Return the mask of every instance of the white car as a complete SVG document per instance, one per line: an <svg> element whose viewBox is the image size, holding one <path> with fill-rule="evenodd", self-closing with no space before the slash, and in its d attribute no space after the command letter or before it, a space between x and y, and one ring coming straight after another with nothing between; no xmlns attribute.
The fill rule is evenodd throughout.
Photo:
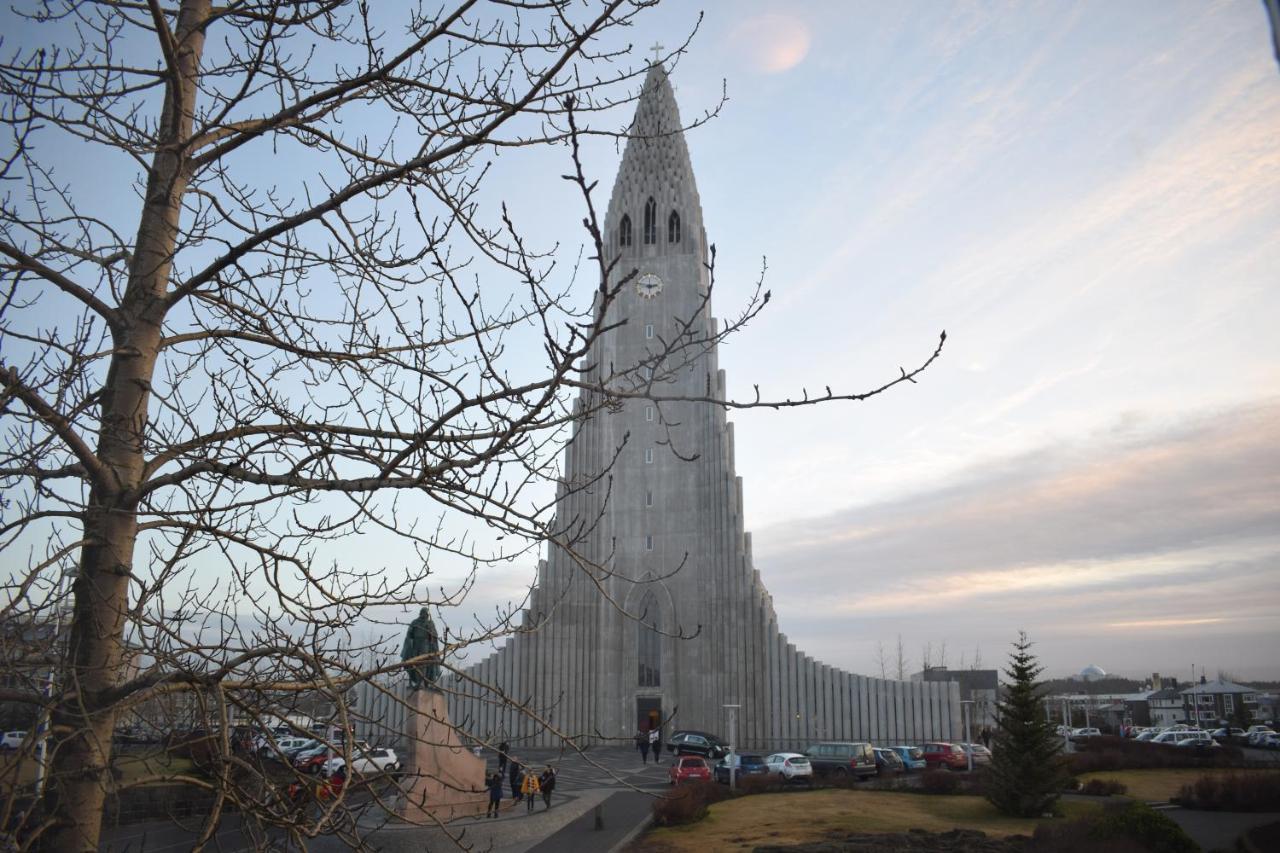
<svg viewBox="0 0 1280 853"><path fill-rule="evenodd" d="M275 740L274 744L264 738L258 750L259 754L264 757L289 757L292 752L305 747L314 743L313 738L283 737Z"/></svg>
<svg viewBox="0 0 1280 853"><path fill-rule="evenodd" d="M1081 727L1073 730L1071 734L1071 738L1096 737L1101 736L1101 731L1095 727Z"/></svg>
<svg viewBox="0 0 1280 853"><path fill-rule="evenodd" d="M1268 728L1251 727L1251 730L1248 735L1248 744L1251 746L1260 746L1266 738L1276 733L1272 730Z"/></svg>
<svg viewBox="0 0 1280 853"><path fill-rule="evenodd" d="M777 753L768 756L765 761L770 773L780 776L783 781L812 781L813 773L812 765L807 757L798 753Z"/></svg>
<svg viewBox="0 0 1280 853"><path fill-rule="evenodd" d="M26 738L28 733L27 731L17 730L3 733L2 737L0 737L0 749L9 750L17 750Z"/></svg>
<svg viewBox="0 0 1280 853"><path fill-rule="evenodd" d="M1276 733L1272 733L1267 735L1259 741L1258 745L1260 748L1273 749L1273 750L1280 749L1280 734Z"/></svg>
<svg viewBox="0 0 1280 853"><path fill-rule="evenodd" d="M1205 738L1197 737L1181 738L1175 742L1175 746L1183 748L1220 748L1220 745L1210 737Z"/></svg>
<svg viewBox="0 0 1280 853"><path fill-rule="evenodd" d="M1177 731L1170 730L1159 733L1149 741L1152 743L1161 743L1175 745L1180 740L1186 739L1189 735L1184 731Z"/></svg>
<svg viewBox="0 0 1280 853"><path fill-rule="evenodd" d="M377 748L353 754L351 769L355 774L366 775L396 771L402 768L393 749ZM338 756L328 760L324 766L324 774L331 777L338 769L344 767L346 763L344 757Z"/></svg>

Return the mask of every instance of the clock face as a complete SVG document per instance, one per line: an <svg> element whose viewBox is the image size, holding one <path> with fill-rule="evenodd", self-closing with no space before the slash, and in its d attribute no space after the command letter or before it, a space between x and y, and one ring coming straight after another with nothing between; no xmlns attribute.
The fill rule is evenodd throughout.
<svg viewBox="0 0 1280 853"><path fill-rule="evenodd" d="M658 295L661 291L663 287L663 282L660 277L655 274L647 273L637 279L637 291L643 297L648 298L652 298Z"/></svg>

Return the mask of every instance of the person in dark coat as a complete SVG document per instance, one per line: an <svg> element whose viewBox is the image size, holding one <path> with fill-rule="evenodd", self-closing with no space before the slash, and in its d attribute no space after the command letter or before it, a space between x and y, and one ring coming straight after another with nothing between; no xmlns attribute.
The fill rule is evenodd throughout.
<svg viewBox="0 0 1280 853"><path fill-rule="evenodd" d="M549 809L552 795L556 782L556 770L548 765L540 777L540 785L542 796L546 809Z"/></svg>
<svg viewBox="0 0 1280 853"><path fill-rule="evenodd" d="M498 818L503 789L503 775L499 772L494 772L487 780L487 784L489 795L489 802L486 817Z"/></svg>
<svg viewBox="0 0 1280 853"><path fill-rule="evenodd" d="M506 770L509 759L508 754L509 744L505 741L498 745L498 767L497 771L500 776L504 775Z"/></svg>
<svg viewBox="0 0 1280 853"><path fill-rule="evenodd" d="M647 763L650 746L648 735L645 731L640 731L637 735L637 745L642 757L642 763Z"/></svg>
<svg viewBox="0 0 1280 853"><path fill-rule="evenodd" d="M517 760L512 758L510 762L509 779L513 798L518 802L521 798L521 784L523 777L523 769Z"/></svg>

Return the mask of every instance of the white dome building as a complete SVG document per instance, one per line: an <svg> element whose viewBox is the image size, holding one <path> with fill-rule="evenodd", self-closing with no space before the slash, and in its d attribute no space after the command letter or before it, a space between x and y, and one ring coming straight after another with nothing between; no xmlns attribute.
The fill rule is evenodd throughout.
<svg viewBox="0 0 1280 853"><path fill-rule="evenodd" d="M1091 664L1082 669L1079 675L1079 679L1088 682L1096 681L1107 677L1107 673L1101 667Z"/></svg>

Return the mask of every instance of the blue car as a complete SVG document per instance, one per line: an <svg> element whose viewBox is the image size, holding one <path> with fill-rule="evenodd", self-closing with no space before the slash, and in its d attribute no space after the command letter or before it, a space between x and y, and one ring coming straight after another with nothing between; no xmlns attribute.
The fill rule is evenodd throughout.
<svg viewBox="0 0 1280 853"><path fill-rule="evenodd" d="M738 780L751 775L764 775L769 773L769 768L763 756L752 754L739 755L735 754L732 758L736 767L735 775ZM716 781L725 784L729 784L729 756L714 765L713 774Z"/></svg>
<svg viewBox="0 0 1280 853"><path fill-rule="evenodd" d="M896 745L889 748L901 758L907 771L920 771L926 769L926 760L922 749L918 746Z"/></svg>

